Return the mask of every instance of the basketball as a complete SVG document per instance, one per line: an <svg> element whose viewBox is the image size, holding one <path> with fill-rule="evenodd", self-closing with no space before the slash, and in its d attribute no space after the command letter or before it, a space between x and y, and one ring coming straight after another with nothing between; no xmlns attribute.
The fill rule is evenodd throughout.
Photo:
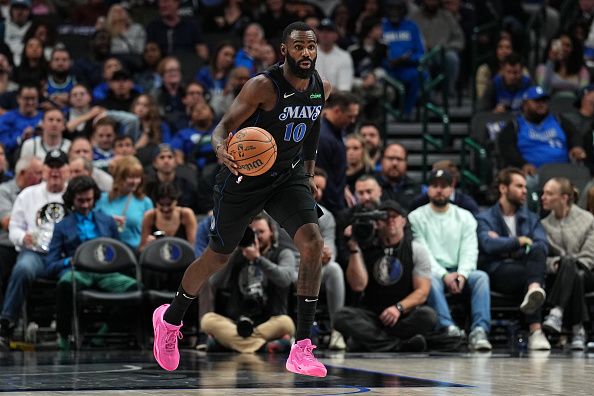
<svg viewBox="0 0 594 396"><path fill-rule="evenodd" d="M227 151L233 157L239 168L239 173L246 176L257 176L266 172L274 165L277 155L277 148L276 143L272 135L264 129L256 127L247 127L240 130L233 135L229 143Z"/></svg>

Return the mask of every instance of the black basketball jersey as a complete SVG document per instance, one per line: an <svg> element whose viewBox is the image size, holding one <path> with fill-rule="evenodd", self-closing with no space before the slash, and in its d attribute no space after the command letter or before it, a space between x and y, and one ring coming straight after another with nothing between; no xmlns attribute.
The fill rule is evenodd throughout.
<svg viewBox="0 0 594 396"><path fill-rule="evenodd" d="M271 67L262 73L273 82L277 93L276 105L269 112L259 108L241 125L239 129L250 126L266 129L274 138L277 146L277 159L271 170L278 172L288 169L301 155L304 142L312 132L319 134L319 127L314 131L313 124L320 116L325 100L323 84L319 75L316 70L310 79L308 88L304 91L298 91L284 78L282 66L277 64Z"/></svg>

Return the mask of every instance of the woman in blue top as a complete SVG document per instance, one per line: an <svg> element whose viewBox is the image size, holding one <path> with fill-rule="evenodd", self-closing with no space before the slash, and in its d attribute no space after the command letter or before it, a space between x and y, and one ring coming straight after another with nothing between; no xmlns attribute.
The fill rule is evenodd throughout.
<svg viewBox="0 0 594 396"><path fill-rule="evenodd" d="M213 56L210 64L201 68L195 75L195 80L204 86L211 96L222 92L226 86L229 74L234 65L234 61L236 50L234 46L229 42L224 42L218 46Z"/></svg>
<svg viewBox="0 0 594 396"><path fill-rule="evenodd" d="M150 198L146 197L143 192L142 184L143 176L143 169L139 160L133 156L125 156L118 159L114 167L113 174L114 178L112 190L108 193L104 192L98 202L96 207L105 213L112 216L118 225L120 240L135 250L139 247L141 239L141 230L142 220L145 212L153 208L153 204Z"/></svg>

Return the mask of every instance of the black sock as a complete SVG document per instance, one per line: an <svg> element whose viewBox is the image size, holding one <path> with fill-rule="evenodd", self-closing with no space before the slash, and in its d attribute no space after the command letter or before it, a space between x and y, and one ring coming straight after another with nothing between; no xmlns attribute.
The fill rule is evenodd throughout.
<svg viewBox="0 0 594 396"><path fill-rule="evenodd" d="M297 308L298 308L297 316L296 341L298 341L306 338L310 338L310 333L314 320L318 298L317 296L312 297L310 296L297 296L298 300Z"/></svg>
<svg viewBox="0 0 594 396"><path fill-rule="evenodd" d="M178 290L169 308L165 312L163 317L164 321L168 323L176 326L180 325L185 314L185 313L190 305L197 297L189 294L184 290L181 283Z"/></svg>

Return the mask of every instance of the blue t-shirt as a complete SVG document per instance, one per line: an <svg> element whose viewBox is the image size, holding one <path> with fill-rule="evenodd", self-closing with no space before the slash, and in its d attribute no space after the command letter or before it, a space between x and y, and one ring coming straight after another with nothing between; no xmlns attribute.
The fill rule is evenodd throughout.
<svg viewBox="0 0 594 396"><path fill-rule="evenodd" d="M235 62L235 67L244 67L248 69L250 71L251 75L255 75L257 71L256 72L255 62L253 58L249 55L242 49L240 49L236 54L234 64Z"/></svg>
<svg viewBox="0 0 594 396"><path fill-rule="evenodd" d="M203 85L206 90L212 95L221 93L224 89L227 82L227 75L220 79L215 79L212 75L210 66L204 66L196 73L195 77L195 81L196 81Z"/></svg>
<svg viewBox="0 0 594 396"><path fill-rule="evenodd" d="M196 164L201 170L207 163L216 163L216 155L214 155L214 150L211 144L211 137L212 129L205 131L203 131L191 128L187 128L177 132L171 140L170 144L173 149L182 151L187 160L192 152L196 157Z"/></svg>
<svg viewBox="0 0 594 396"><path fill-rule="evenodd" d="M109 196L107 192L103 192L99 200L96 205L96 210L101 210L106 214L112 216L125 216L126 220L123 230L120 233L120 240L135 250L139 247L141 239L141 230L143 217L145 212L153 208L153 204L150 198L145 197L141 199L131 196L128 206L124 212L128 196L121 196L109 202Z"/></svg>
<svg viewBox="0 0 594 396"><path fill-rule="evenodd" d="M73 75L69 75L64 83L60 84L56 83L49 75L47 82L47 92L50 97L55 94L69 93L77 82Z"/></svg>
<svg viewBox="0 0 594 396"><path fill-rule="evenodd" d="M526 162L532 164L538 168L542 165L552 163L565 163L569 162L566 136L554 115L550 114L539 124L534 124L529 122L521 115L517 116L518 128L518 133L517 148Z"/></svg>
<svg viewBox="0 0 594 396"><path fill-rule="evenodd" d="M113 159L114 155L113 150L106 151L99 148L100 147L93 146L93 167L99 168L103 170L108 170L109 162Z"/></svg>
<svg viewBox="0 0 594 396"><path fill-rule="evenodd" d="M517 111L521 109L522 97L524 93L531 85L531 79L527 76L522 76L522 79L518 88L514 91L510 90L505 86L502 75L498 75L493 78L492 83L495 91L496 103L504 105L512 111Z"/></svg>
<svg viewBox="0 0 594 396"><path fill-rule="evenodd" d="M18 139L19 139L25 129L29 126L35 128L41 121L43 117L43 112L37 112L37 114L31 117L24 116L17 109L6 112L4 115L0 116L0 141L4 144L7 154L12 153L20 143Z"/></svg>
<svg viewBox="0 0 594 396"><path fill-rule="evenodd" d="M394 26L389 20L385 19L382 21L383 31L383 39L388 48L388 52L386 62L386 68L390 70L389 61L399 58L405 54L410 53L409 60L414 63L418 62L425 52L421 33L416 23L408 19L402 20L398 26Z"/></svg>

